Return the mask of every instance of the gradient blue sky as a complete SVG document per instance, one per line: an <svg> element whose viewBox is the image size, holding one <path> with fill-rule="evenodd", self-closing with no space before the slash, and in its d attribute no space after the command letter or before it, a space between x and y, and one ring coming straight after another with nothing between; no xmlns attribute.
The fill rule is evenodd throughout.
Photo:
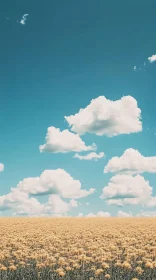
<svg viewBox="0 0 156 280"><path fill-rule="evenodd" d="M115 205L109 205L99 197L113 175L103 173L104 167L112 157L122 155L126 149L131 148L138 150L144 157L156 156L156 111L155 107L156 101L156 63L149 63L148 58L156 53L156 38L155 33L156 19L155 15L156 1L127 1L81 0L55 1L51 0L43 1L22 0L11 1L5 0L0 3L0 32L1 36L0 59L0 162L4 164L4 171L0 173L0 196L7 195L12 187L16 187L19 181L29 177L38 177L45 169L64 169L76 180L80 181L83 189L95 188L97 192L79 200L80 204L67 213L71 215L95 213L99 211L108 212L112 215L116 215L117 211L121 210L125 212L131 211L134 216L143 208L139 205L126 205L121 209ZM81 108L85 108L94 99L101 95L113 101L121 99L123 95L130 95L135 98L141 111L143 130L137 133L123 134L114 137L100 136L87 133L81 137L87 146L95 142L98 148L96 152L104 152L107 156L97 161L85 161L73 158L74 152L64 153L40 153L39 145L44 144L48 126L53 126L61 130L70 129L63 117L76 114ZM144 173L144 177L153 189L153 195L156 196L156 174ZM11 215L13 209L9 208L0 212L2 216ZM19 22L24 14L29 14L24 26ZM47 200L47 196L41 196L37 199L42 203ZM148 209L142 211L156 211L156 206ZM137 70L132 70L136 64Z"/></svg>

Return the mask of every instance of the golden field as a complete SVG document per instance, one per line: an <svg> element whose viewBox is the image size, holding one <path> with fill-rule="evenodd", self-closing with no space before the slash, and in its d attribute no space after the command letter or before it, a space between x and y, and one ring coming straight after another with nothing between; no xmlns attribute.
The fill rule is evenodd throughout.
<svg viewBox="0 0 156 280"><path fill-rule="evenodd" d="M40 218L0 218L0 279L19 280L30 279L34 280L39 279L86 279L90 280L97 279L135 280L139 279L143 280L156 280L156 218L60 218L52 218L48 217Z"/></svg>

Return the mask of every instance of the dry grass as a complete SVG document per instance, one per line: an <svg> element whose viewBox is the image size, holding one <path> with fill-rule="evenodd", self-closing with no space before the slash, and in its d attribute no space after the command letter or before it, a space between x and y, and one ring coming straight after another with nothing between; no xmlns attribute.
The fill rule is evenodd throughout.
<svg viewBox="0 0 156 280"><path fill-rule="evenodd" d="M0 279L23 279L34 279L32 280L41 279L92 279L122 279L126 280L137 279L156 280L156 218L0 218Z"/></svg>

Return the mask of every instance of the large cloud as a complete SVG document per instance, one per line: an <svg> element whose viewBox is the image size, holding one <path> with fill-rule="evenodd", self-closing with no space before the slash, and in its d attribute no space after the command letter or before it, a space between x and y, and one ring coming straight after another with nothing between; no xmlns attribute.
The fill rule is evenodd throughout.
<svg viewBox="0 0 156 280"><path fill-rule="evenodd" d="M79 112L74 115L69 116L65 116L65 119L68 123L72 130L80 135L82 135L88 132L93 133L97 135L106 135L110 137L115 136L121 134L128 134L142 131L141 115L141 111L138 107L137 102L132 96L123 96L120 100L114 101L107 99L103 96L99 96L98 98L92 99L91 103L85 108L80 110Z"/></svg>
<svg viewBox="0 0 156 280"><path fill-rule="evenodd" d="M4 164L0 163L0 172L4 171Z"/></svg>
<svg viewBox="0 0 156 280"><path fill-rule="evenodd" d="M74 152L79 152L83 151L96 150L96 146L97 145L93 144L90 146L86 146L85 144L80 137L80 136L71 132L67 129L62 131L61 132L59 128L56 128L52 126L48 128L46 138L46 144L42 145L39 146L40 152L46 152L44 151L55 153L65 153L73 151Z"/></svg>
<svg viewBox="0 0 156 280"><path fill-rule="evenodd" d="M138 152L140 151L130 148L126 150L125 150L122 156L121 157L117 157L117 156L110 159L108 163L105 167L104 169L104 173L113 172L119 172L135 174L141 173L145 172L154 173L156 172L156 156L150 157L145 157Z"/></svg>
<svg viewBox="0 0 156 280"><path fill-rule="evenodd" d="M118 175L113 176L107 186L103 188L103 192L101 196L100 197L104 199L106 199L108 204L113 204L121 206L128 204L131 205L135 205L139 204L144 205L152 198L152 188L149 184L149 182L145 180L143 176L139 175L134 176L122 174L118 174Z"/></svg>
<svg viewBox="0 0 156 280"><path fill-rule="evenodd" d="M77 153L72 157L77 158L81 160L93 160L97 161L99 159L103 158L105 154L102 152L101 152L98 154L94 152L90 152L92 153L88 153L88 154L83 156L78 154L79 153Z"/></svg>
<svg viewBox="0 0 156 280"><path fill-rule="evenodd" d="M17 188L21 191L34 195L55 194L60 194L62 197L67 198L72 198L77 199L79 198L88 196L90 194L94 193L95 189L91 188L90 190L82 190L81 188L81 184L79 180L75 180L63 169L57 169L55 170L46 170L42 173L40 177L29 178L25 178L22 182L21 180L17 186Z"/></svg>
<svg viewBox="0 0 156 280"><path fill-rule="evenodd" d="M42 173L40 177L25 178L24 180L19 182L16 188L11 188L10 193L0 196L0 210L3 211L7 209L13 209L15 215L43 216L50 215L62 215L69 211L74 207L78 206L76 199L82 198L94 193L95 189L91 188L90 190L81 189L81 184L79 180L74 180L65 170L61 169L55 170L46 170ZM42 204L37 200L37 196L45 195L45 194L49 195L48 203ZM62 198L71 199L69 202L64 201Z"/></svg>

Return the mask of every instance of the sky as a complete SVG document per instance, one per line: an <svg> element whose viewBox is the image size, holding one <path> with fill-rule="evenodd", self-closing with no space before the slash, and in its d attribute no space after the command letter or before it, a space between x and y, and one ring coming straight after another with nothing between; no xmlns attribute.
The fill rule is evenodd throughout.
<svg viewBox="0 0 156 280"><path fill-rule="evenodd" d="M99 216L103 217L118 216L122 217L141 216L156 216L156 112L155 108L156 98L156 40L155 31L156 19L155 15L156 5L155 0L143 1L124 1L82 0L55 1L51 0L43 1L18 0L14 1L2 0L0 6L0 32L1 36L0 57L0 216L59 216L90 217Z"/></svg>

